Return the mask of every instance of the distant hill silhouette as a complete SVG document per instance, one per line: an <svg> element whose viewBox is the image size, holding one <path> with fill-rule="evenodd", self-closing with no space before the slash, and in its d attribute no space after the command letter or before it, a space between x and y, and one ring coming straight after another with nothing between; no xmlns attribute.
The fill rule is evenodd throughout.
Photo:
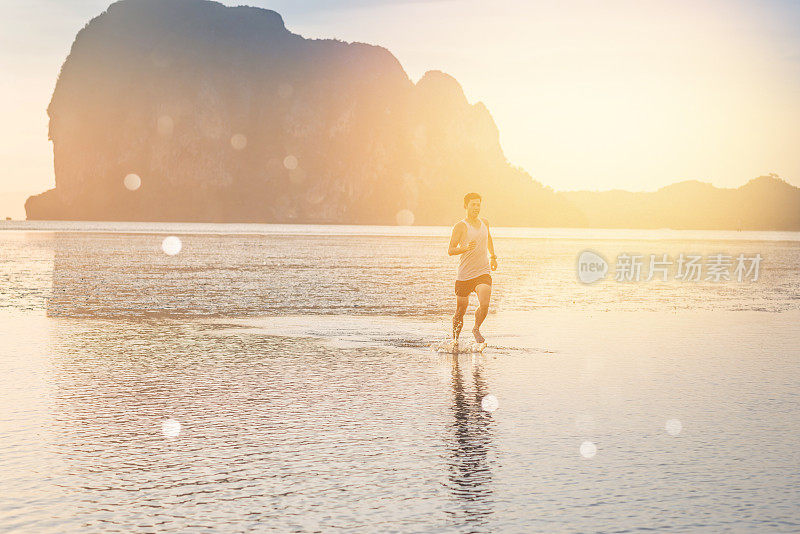
<svg viewBox="0 0 800 534"><path fill-rule="evenodd" d="M710 184L696 181L687 181L667 186L653 192L602 191L562 192L558 194L581 212L587 227L624 228L722 229L773 230L800 230L800 189L772 174L759 177L736 189L717 188Z"/></svg>
<svg viewBox="0 0 800 534"><path fill-rule="evenodd" d="M458 82L443 72L429 71L414 85L392 53L379 46L328 39L307 39L287 31L278 12L245 6L231 7L204 0L121 0L81 29L61 70L48 110L54 153L56 187L25 201L27 219L388 224L450 224L463 215L461 196L472 190L484 194L486 216L497 226L591 226L800 229L798 189L773 177L758 179L736 191L722 190L706 184L677 184L654 193L594 192L556 193L505 160L494 121L483 103L469 104ZM142 186L130 191L124 184L129 173L140 177Z"/></svg>

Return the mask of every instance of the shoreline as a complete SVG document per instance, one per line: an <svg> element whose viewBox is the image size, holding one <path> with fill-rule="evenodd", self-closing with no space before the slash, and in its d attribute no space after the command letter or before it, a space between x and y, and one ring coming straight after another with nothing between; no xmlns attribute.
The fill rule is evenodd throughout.
<svg viewBox="0 0 800 534"><path fill-rule="evenodd" d="M451 230L450 226L412 226L312 224L239 223L106 221L29 221L0 221L0 231L9 232L119 233L150 234L217 235L354 236L413 237L435 237L447 238ZM625 240L696 240L800 242L800 231L768 230L716 230L660 229L586 228L540 227L498 227L492 227L493 237L502 238L535 239Z"/></svg>

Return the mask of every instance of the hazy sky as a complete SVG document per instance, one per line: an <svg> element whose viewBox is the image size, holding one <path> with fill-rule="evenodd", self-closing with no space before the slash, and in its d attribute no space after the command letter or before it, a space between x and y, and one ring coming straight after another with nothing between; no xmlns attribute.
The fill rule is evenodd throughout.
<svg viewBox="0 0 800 534"><path fill-rule="evenodd" d="M414 82L428 69L440 69L458 78L471 102L484 101L499 127L502 146L510 162L527 170L535 179L558 190L607 189L653 190L673 182L694 178L723 187L738 187L754 176L773 172L800 186L800 2L789 0L726 0L484 1L466 0L420 1L331 1L250 0L226 5L248 4L274 9L283 15L287 28L306 37L360 41L382 45L394 53ZM41 192L54 186L51 143L47 140L47 108L58 72L78 31L110 4L99 0L3 0L0 6L0 107L4 127L0 132L0 153L3 164L0 191Z"/></svg>

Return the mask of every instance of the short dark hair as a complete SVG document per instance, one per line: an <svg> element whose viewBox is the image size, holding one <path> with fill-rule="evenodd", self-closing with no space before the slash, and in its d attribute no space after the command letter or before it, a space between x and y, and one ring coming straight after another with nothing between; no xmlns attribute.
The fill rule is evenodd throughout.
<svg viewBox="0 0 800 534"><path fill-rule="evenodd" d="M480 194L472 192L473 193L469 193L464 196L464 208L466 208L469 202L473 199L477 199L482 200L482 198Z"/></svg>

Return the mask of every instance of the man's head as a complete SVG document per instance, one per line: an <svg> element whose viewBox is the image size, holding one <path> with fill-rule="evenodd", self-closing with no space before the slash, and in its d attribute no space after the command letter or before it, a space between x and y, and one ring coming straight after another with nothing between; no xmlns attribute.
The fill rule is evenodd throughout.
<svg viewBox="0 0 800 534"><path fill-rule="evenodd" d="M481 196L477 193L468 193L468 194L464 196L464 207L467 211L469 216L473 217L477 217L480 211L481 205Z"/></svg>

